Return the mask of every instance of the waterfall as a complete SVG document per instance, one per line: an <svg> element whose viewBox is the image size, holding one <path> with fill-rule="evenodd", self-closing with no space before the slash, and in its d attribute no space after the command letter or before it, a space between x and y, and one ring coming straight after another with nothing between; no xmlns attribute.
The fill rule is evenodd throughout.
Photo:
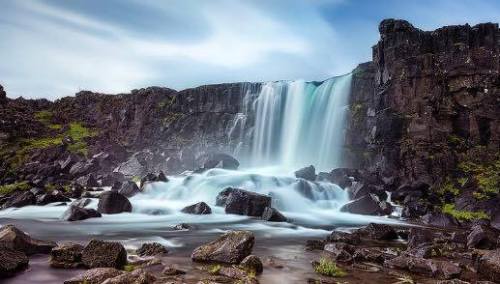
<svg viewBox="0 0 500 284"><path fill-rule="evenodd" d="M341 166L341 158L344 133L343 128L350 90L351 82L351 74L329 79L321 83L298 81L286 81L265 83L253 104L252 110L255 114L254 130L250 158L252 166L275 165L289 169L300 167L311 164L322 170L330 170L335 167Z"/></svg>

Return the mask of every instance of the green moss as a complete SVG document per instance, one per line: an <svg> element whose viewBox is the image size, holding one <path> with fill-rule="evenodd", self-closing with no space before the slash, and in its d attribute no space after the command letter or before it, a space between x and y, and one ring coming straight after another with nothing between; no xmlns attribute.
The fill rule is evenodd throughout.
<svg viewBox="0 0 500 284"><path fill-rule="evenodd" d="M462 138L456 135L452 135L454 134L447 136L448 140L448 143L453 146L461 146L465 145L466 142L465 139Z"/></svg>
<svg viewBox="0 0 500 284"><path fill-rule="evenodd" d="M127 272L131 272L135 270L136 268L136 266L132 264L128 264L124 266L123 269L123 270Z"/></svg>
<svg viewBox="0 0 500 284"><path fill-rule="evenodd" d="M489 219L489 217L486 213L482 211L478 211L474 212L475 211L456 210L454 204L444 204L442 208L442 212L446 214L448 214L452 216L458 220L465 221L470 221L480 219Z"/></svg>
<svg viewBox="0 0 500 284"><path fill-rule="evenodd" d="M221 265L217 264L213 265L210 265L207 269L207 271L211 274L218 274L221 268Z"/></svg>
<svg viewBox="0 0 500 284"><path fill-rule="evenodd" d="M484 194L491 195L495 195L499 193L500 183L500 159L497 158L495 161L487 163L477 163L470 161L466 161L459 163L458 168L466 174L473 176L477 183L479 188Z"/></svg>
<svg viewBox="0 0 500 284"><path fill-rule="evenodd" d="M13 192L16 191L23 190L21 191L29 190L30 188L29 184L25 181L21 182L19 182L10 184L2 185L0 187L0 194L8 194Z"/></svg>
<svg viewBox="0 0 500 284"><path fill-rule="evenodd" d="M448 177L441 185L439 189L439 193L442 195L447 194L445 193L450 193L454 196L458 196L460 194L460 190L457 188L455 186L451 179Z"/></svg>
<svg viewBox="0 0 500 284"><path fill-rule="evenodd" d="M314 268L315 272L322 275L326 276L335 277L343 277L347 275L345 271L344 271L338 267L337 266L335 262L327 258L323 257L324 258L321 258L318 264Z"/></svg>
<svg viewBox="0 0 500 284"><path fill-rule="evenodd" d="M39 111L34 114L34 118L39 121L43 123L47 123L52 119L53 115L54 114L50 111Z"/></svg>
<svg viewBox="0 0 500 284"><path fill-rule="evenodd" d="M58 130L62 129L62 125L60 124L52 124L48 125L49 128L54 130Z"/></svg>

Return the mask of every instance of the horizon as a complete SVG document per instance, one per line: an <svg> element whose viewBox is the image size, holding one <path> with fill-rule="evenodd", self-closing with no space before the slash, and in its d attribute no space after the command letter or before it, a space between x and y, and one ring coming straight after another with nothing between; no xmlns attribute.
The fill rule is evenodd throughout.
<svg viewBox="0 0 500 284"><path fill-rule="evenodd" d="M194 0L178 2L174 5L149 1L77 1L43 0L15 1L9 0L4 3L7 12L0 21L0 51L0 82L10 98L45 98L51 100L73 95L84 90L109 94L127 93L135 89L157 86L180 90L221 83L285 81L297 80L320 81L351 72L357 65L371 60L371 47L379 40L378 25L383 18L407 19L414 27L424 30L433 30L442 26L497 22L500 17L500 6L493 1L449 1L422 1L402 4L394 0L381 1L375 4L368 1L327 0L315 1L298 0L290 1L277 0L268 2L219 0L208 3Z"/></svg>

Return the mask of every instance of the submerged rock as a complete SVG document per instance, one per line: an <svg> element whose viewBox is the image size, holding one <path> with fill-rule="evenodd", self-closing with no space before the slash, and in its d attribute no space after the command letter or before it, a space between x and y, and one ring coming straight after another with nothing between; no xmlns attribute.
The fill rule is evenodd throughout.
<svg viewBox="0 0 500 284"><path fill-rule="evenodd" d="M216 206L225 206L225 212L230 214L234 214L251 216L260 217L264 212L265 208L271 206L271 197L240 189L234 188L227 188L219 193L216 199Z"/></svg>
<svg viewBox="0 0 500 284"><path fill-rule="evenodd" d="M47 254L56 246L56 242L45 241L39 240L32 238L23 232L12 225L4 225L0 230L0 247L3 247L23 252L27 255L30 255L40 253Z"/></svg>
<svg viewBox="0 0 500 284"><path fill-rule="evenodd" d="M136 250L137 255L142 256L151 256L167 254L168 252L167 248L161 244L159 243L153 242L155 243L144 243L140 248Z"/></svg>
<svg viewBox="0 0 500 284"><path fill-rule="evenodd" d="M297 178L300 178L311 181L315 181L316 180L316 176L315 167L312 165L303 168L298 170L294 173Z"/></svg>
<svg viewBox="0 0 500 284"><path fill-rule="evenodd" d="M113 268L93 268L82 273L68 280L64 281L64 284L99 284L103 283L106 279L116 277L126 272Z"/></svg>
<svg viewBox="0 0 500 284"><path fill-rule="evenodd" d="M104 267L122 268L127 262L127 253L123 245L117 242L108 242L97 240L91 240L84 249L82 253L82 261L85 266L89 268Z"/></svg>
<svg viewBox="0 0 500 284"><path fill-rule="evenodd" d="M212 212L211 208L204 202L200 202L183 208L181 211L181 212L189 214L195 214L200 215L207 214L211 214Z"/></svg>
<svg viewBox="0 0 500 284"><path fill-rule="evenodd" d="M0 279L12 276L18 272L25 270L28 266L29 260L25 253L7 248L3 247L0 247Z"/></svg>
<svg viewBox="0 0 500 284"><path fill-rule="evenodd" d="M128 198L121 194L117 192L112 191L108 191L101 194L99 200L97 212L104 214L117 214L125 212L132 212L132 206Z"/></svg>
<svg viewBox="0 0 500 284"><path fill-rule="evenodd" d="M380 216L384 215L388 215L392 213L392 206L388 203L384 201L380 201L377 195L369 194L350 202L341 207L339 211L346 212L355 214L370 215L376 215Z"/></svg>
<svg viewBox="0 0 500 284"><path fill-rule="evenodd" d="M261 218L264 220L274 222L286 222L287 220L287 218L280 212L276 209L271 207L266 207L264 210L264 211Z"/></svg>
<svg viewBox="0 0 500 284"><path fill-rule="evenodd" d="M192 260L198 262L212 262L232 264L238 264L246 257L251 254L255 239L253 233L248 231L231 231L226 233L217 239L209 243L196 248L191 255Z"/></svg>
<svg viewBox="0 0 500 284"><path fill-rule="evenodd" d="M65 243L52 249L50 255L50 266L56 268L74 268L78 267L82 265L82 261L81 260L84 247L82 245L74 243Z"/></svg>
<svg viewBox="0 0 500 284"><path fill-rule="evenodd" d="M263 272L263 266L262 262L260 258L254 255L249 255L242 260L240 264L240 267L246 271L251 272L255 272L253 273L259 274Z"/></svg>
<svg viewBox="0 0 500 284"><path fill-rule="evenodd" d="M85 208L72 205L70 205L61 218L62 220L69 221L74 221L85 220L91 218L93 218L102 217L102 216L99 212L94 209L89 208Z"/></svg>

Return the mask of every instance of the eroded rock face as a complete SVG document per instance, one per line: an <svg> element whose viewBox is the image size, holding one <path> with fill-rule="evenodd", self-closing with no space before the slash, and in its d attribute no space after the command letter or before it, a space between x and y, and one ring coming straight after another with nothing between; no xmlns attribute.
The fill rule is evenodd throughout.
<svg viewBox="0 0 500 284"><path fill-rule="evenodd" d="M22 231L18 229L12 225L4 225L0 230L0 246L25 253L26 255L30 255L39 253L48 254L57 245L54 242L38 240L31 237Z"/></svg>
<svg viewBox="0 0 500 284"><path fill-rule="evenodd" d="M0 278L4 278L12 276L28 267L29 260L27 256L22 252L3 247L0 247Z"/></svg>
<svg viewBox="0 0 500 284"><path fill-rule="evenodd" d="M212 262L232 264L238 264L246 257L251 254L255 239L253 233L246 231L230 231L219 238L207 244L201 246L195 249L192 254L191 257L193 261L202 262Z"/></svg>
<svg viewBox="0 0 500 284"><path fill-rule="evenodd" d="M113 191L108 191L101 194L99 200L97 212L104 214L118 214L124 212L132 212L132 206L128 198L121 194L117 192Z"/></svg>
<svg viewBox="0 0 500 284"><path fill-rule="evenodd" d="M127 262L127 253L124 247L120 243L116 242L108 242L96 240L91 240L87 245L82 252L82 262L86 267L91 268L103 267L122 268Z"/></svg>
<svg viewBox="0 0 500 284"><path fill-rule="evenodd" d="M471 248L488 249L492 249L497 247L497 240L499 236L499 232L492 228L486 226L480 225L476 225L471 228L471 232L467 237L467 247Z"/></svg>

